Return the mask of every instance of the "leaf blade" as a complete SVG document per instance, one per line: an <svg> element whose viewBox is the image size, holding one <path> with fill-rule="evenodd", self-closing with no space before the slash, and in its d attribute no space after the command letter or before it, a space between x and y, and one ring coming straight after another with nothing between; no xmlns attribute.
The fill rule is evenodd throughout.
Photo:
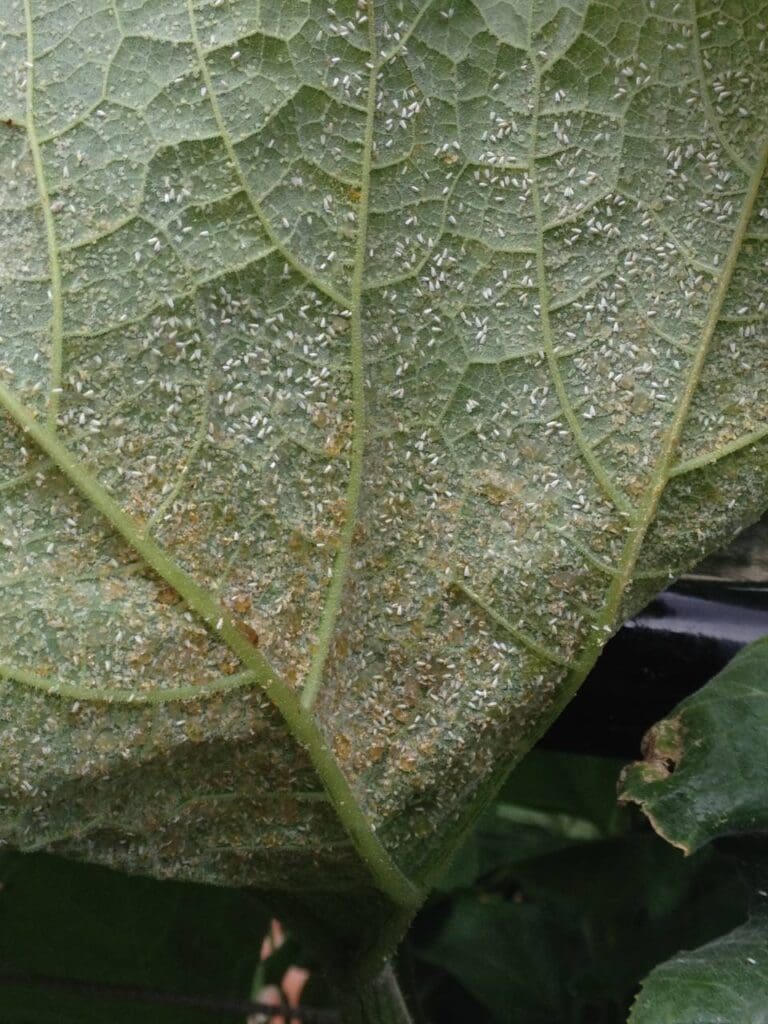
<svg viewBox="0 0 768 1024"><path fill-rule="evenodd" d="M218 698L225 747L240 699L279 749L259 786L264 797L307 766L301 737L337 787L336 805L399 876L421 876L523 751L579 684L608 634L649 588L680 569L762 507L767 472L760 397L745 410L728 345L755 354L741 318L760 316L762 175L765 75L753 9L737 7L721 27L693 8L671 23L637 3L606 5L602 22L588 3L558 4L504 25L490 5L366 4L343 17L303 0L238 13L194 2L96 12L88 65L103 72L103 96L69 56L84 27L40 2L14 2L6 42L19 64L8 102L31 105L49 204L39 194L32 141L9 129L0 140L12 185L0 230L9 241L11 273L0 289L0 316L10 335L5 406L38 418L50 381L42 367L62 334L64 383L56 441L95 482L115 524L121 515L179 566L188 592L207 594L198 624L147 574L122 572L130 556L93 513L95 489L81 502L50 469L26 477L28 455L12 429L2 436L9 568L24 600L6 602L3 659L39 682L55 671L61 694L177 692L180 674L205 689L267 660L286 685L277 695L292 726L275 741L271 713L245 692ZM24 783L45 789L49 767L34 748L43 699L6 685L5 700L17 723L5 763L28 762ZM345 842L332 825L289 812L279 822L309 873L319 846L331 862ZM100 773L122 775L124 745L102 710ZM721 78L737 58L741 72L730 90L747 113L726 122L717 113ZM46 232L54 226L61 265L61 310L49 305ZM56 700L49 702L56 758L78 732ZM152 871L162 828L125 844ZM184 870L206 872L218 856L216 824L208 828L205 858L186 857ZM244 609L254 646L211 602ZM89 849L89 816L71 815L71 840ZM135 745L152 744L152 718L137 708ZM170 709L158 707L156 721L172 751ZM94 818L118 812L105 784ZM679 521L695 515L704 539L687 536ZM306 680L310 717L293 706ZM81 750L82 792L94 770ZM717 492L713 503L696 493L701 479ZM643 508L629 524L620 505Z"/></svg>
<svg viewBox="0 0 768 1024"><path fill-rule="evenodd" d="M659 834L689 854L720 836L765 832L768 828L768 809L765 798L768 767L764 749L765 722L764 707L768 690L768 639L759 639L746 647L709 683L678 706L669 718L655 725L646 738L646 760L625 768L621 783L621 800L639 803Z"/></svg>
<svg viewBox="0 0 768 1024"><path fill-rule="evenodd" d="M646 980L629 1017L630 1024L649 1024L663 1020L667 1024L734 1024L738 1021L760 1022L765 1017L765 995L768 985L765 969L768 937L763 919L751 921L706 945L690 952L682 952L653 970Z"/></svg>

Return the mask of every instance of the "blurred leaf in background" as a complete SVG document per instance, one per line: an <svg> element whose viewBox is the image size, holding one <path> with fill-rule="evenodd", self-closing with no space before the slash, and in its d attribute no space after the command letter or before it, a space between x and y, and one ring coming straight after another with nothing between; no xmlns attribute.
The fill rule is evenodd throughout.
<svg viewBox="0 0 768 1024"><path fill-rule="evenodd" d="M687 859L656 836L633 809L617 806L616 787L622 761L535 750L517 769L456 858L439 891L418 919L407 950L417 967L424 1018L444 1024L468 1020L506 1024L624 1024L641 978L657 963L683 947L700 945L745 920L748 888L730 858L710 848Z"/></svg>
<svg viewBox="0 0 768 1024"><path fill-rule="evenodd" d="M168 992L248 998L262 940L269 926L269 915L248 890L131 877L107 869L71 862L50 855L5 853L0 859L0 969L3 975L32 974ZM183 1007L146 1006L97 994L47 990L30 986L2 985L0 989L0 1019L3 1024L132 1024L141 1018L142 1024L221 1024L222 1015Z"/></svg>

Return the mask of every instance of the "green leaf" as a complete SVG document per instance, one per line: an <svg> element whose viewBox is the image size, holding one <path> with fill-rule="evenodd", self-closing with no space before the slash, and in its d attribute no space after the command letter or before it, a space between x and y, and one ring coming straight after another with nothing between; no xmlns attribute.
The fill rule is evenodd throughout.
<svg viewBox="0 0 768 1024"><path fill-rule="evenodd" d="M625 1020L640 981L662 957L674 955L680 948L704 943L745 921L750 890L726 856L711 848L685 859L625 808L616 813L616 780L620 769L614 760L534 751L515 769L493 807L482 818L470 844L460 852L437 893L417 919L406 943L416 956L453 977L499 1023L614 1024ZM539 826L521 825L494 813L512 796L516 807L539 812ZM438 984L427 1006L435 1020L447 1015L454 997ZM563 816L597 825L592 838L567 836L562 827Z"/></svg>
<svg viewBox="0 0 768 1024"><path fill-rule="evenodd" d="M489 809L481 818L453 859L448 870L438 882L438 889L448 892L470 885L499 867L512 865L559 850L568 850L578 843L621 834L628 825L628 812L616 805L616 781L621 763L612 759L564 754L549 751L533 750L516 767Z"/></svg>
<svg viewBox="0 0 768 1024"><path fill-rule="evenodd" d="M768 1002L768 923L763 915L726 935L692 952L682 952L652 971L644 983L629 1019L630 1024L760 1024L765 1021Z"/></svg>
<svg viewBox="0 0 768 1024"><path fill-rule="evenodd" d="M768 749L765 739L768 728L768 638L762 638L740 651L727 667L696 693L679 704L668 718L655 725L644 738L645 760L627 767L621 781L621 799L638 803L656 829L667 841L689 853L720 836L768 832Z"/></svg>
<svg viewBox="0 0 768 1024"><path fill-rule="evenodd" d="M130 999L77 988L50 990L31 981L25 985L8 985L5 977L31 975L67 980L79 979L96 985L121 986L162 994L247 999L262 940L269 926L269 916L250 891L131 877L95 866L75 864L51 856L6 854L0 860L0 1014L4 1024L128 1024L140 1019L148 1024L216 1024L222 1014L187 1006L142 1005Z"/></svg>
<svg viewBox="0 0 768 1024"><path fill-rule="evenodd" d="M768 831L768 759L765 738L768 721L765 710L768 694L768 637L746 646L720 673L650 730L643 741L645 760L625 768L620 785L621 799L638 803L659 835L688 854L719 837L737 837L731 848L745 861L746 875L758 880L766 874L764 834ZM655 968L646 980L630 1019L631 1024L737 1024L764 1021L768 997L768 932L764 910L743 926L690 953L683 952ZM758 901L764 900L765 890L758 889Z"/></svg>
<svg viewBox="0 0 768 1024"><path fill-rule="evenodd" d="M494 1020L517 1024L534 1024L567 1019L567 980L574 956L568 947L573 944L573 937L564 929L554 927L555 922L551 912L545 909L496 900L483 901L465 894L453 902L449 918L436 938L419 952L423 958L439 965L457 978L479 1003L490 1011Z"/></svg>
<svg viewBox="0 0 768 1024"><path fill-rule="evenodd" d="M550 814L556 819L563 816L581 821L593 827L589 838L606 838L623 832L627 825L627 812L616 804L616 780L623 762L614 758L582 755L534 749L513 771L499 793L495 806L520 805Z"/></svg>
<svg viewBox="0 0 768 1024"><path fill-rule="evenodd" d="M0 607L0 838L21 849L46 849L157 875L254 886L308 905L318 920L347 898L347 939L362 925L356 909L374 886L408 916L440 865L504 775L580 685L607 637L650 594L761 512L768 492L768 380L764 371L768 75L763 51L765 2L736 0L724 10L662 0L434 3L423 0L264 0L250 5L200 0L99 1L6 0L0 20L3 86L0 131L0 337L2 603Z"/></svg>
<svg viewBox="0 0 768 1024"><path fill-rule="evenodd" d="M606 1024L624 1021L639 981L662 957L674 955L681 947L703 943L744 920L748 895L727 861L706 850L687 860L652 834L636 835L584 844L506 865L506 872L498 867L491 883L502 891L459 892L426 908L407 941L417 956L449 973L497 1020L506 1024L540 1021L550 1024ZM438 987L430 1016L446 1015L446 1001ZM655 1024L668 1024L662 1016Z"/></svg>

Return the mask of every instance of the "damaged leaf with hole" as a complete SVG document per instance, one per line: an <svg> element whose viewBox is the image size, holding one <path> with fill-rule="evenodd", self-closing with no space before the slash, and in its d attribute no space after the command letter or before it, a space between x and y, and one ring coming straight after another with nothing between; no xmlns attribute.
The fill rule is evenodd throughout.
<svg viewBox="0 0 768 1024"><path fill-rule="evenodd" d="M715 678L676 707L671 716L650 729L643 744L644 760L625 768L620 784L621 800L639 804L658 833L689 854L722 835L768 834L768 636L744 648Z"/></svg>

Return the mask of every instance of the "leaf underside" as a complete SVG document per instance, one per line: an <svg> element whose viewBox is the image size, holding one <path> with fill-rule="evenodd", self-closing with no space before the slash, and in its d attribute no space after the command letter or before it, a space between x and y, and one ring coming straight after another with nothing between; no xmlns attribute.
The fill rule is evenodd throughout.
<svg viewBox="0 0 768 1024"><path fill-rule="evenodd" d="M7 413L0 437L0 672L0 838L22 849L43 847L144 872L268 888L319 889L361 885L369 874L400 903L509 760L522 754L583 678L609 634L648 595L760 513L766 504L768 236L766 2L492 0L320 2L312 0L84 0L7 0L0 15L0 246L0 399Z"/></svg>

